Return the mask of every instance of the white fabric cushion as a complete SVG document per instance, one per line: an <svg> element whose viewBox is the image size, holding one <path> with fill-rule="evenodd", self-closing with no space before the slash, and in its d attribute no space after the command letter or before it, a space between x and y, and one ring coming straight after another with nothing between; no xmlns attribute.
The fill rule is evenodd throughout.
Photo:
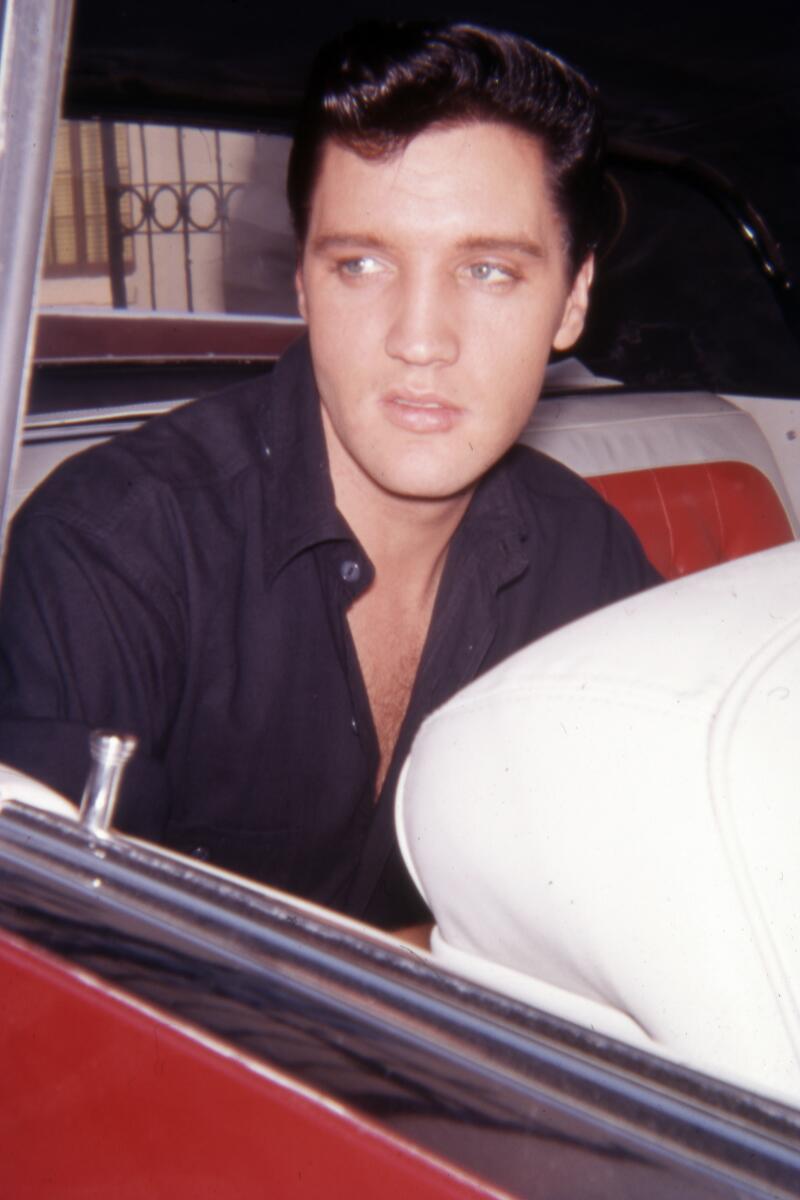
<svg viewBox="0 0 800 1200"><path fill-rule="evenodd" d="M13 801L20 802L50 813L60 816L76 818L78 814L77 806L60 794L51 789L41 782L8 765L0 763L0 811L7 802Z"/></svg>
<svg viewBox="0 0 800 1200"><path fill-rule="evenodd" d="M650 1042L688 1063L800 1101L800 544L794 543L682 579L598 612L526 648L455 697L422 725L398 789L397 824L404 857L436 917L435 952L451 965L514 995L625 1039Z"/></svg>

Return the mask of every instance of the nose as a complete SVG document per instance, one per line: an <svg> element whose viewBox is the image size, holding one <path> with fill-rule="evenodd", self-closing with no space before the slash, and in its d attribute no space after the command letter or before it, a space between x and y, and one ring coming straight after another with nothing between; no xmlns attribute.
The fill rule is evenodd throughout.
<svg viewBox="0 0 800 1200"><path fill-rule="evenodd" d="M457 359L459 352L459 334L456 308L453 297L449 296L446 281L440 281L431 273L420 270L407 275L397 283L386 341L386 352L392 358L414 365L450 364Z"/></svg>

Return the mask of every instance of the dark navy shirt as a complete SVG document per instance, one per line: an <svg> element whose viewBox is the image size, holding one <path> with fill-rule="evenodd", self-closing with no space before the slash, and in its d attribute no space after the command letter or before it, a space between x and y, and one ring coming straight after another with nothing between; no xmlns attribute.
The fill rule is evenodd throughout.
<svg viewBox="0 0 800 1200"><path fill-rule="evenodd" d="M412 696L381 796L373 796L380 749L346 616L347 608L374 577L370 561L336 508L306 340L292 347L270 375L189 405L68 462L38 490L17 518L10 545L0 615L0 756L77 800L88 768L87 732L96 726L137 733L141 745L126 777L117 823L121 828L385 926L408 922L426 915L403 869L393 834L392 801L399 771L423 717L463 686L535 637L657 580L631 530L586 484L562 466L526 448L516 447L482 480L452 541Z"/></svg>

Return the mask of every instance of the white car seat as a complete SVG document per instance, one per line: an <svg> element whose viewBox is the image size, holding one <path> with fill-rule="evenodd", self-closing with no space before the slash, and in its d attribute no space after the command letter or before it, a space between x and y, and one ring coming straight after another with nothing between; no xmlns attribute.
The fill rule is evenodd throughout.
<svg viewBox="0 0 800 1200"><path fill-rule="evenodd" d="M622 1039L638 1042L698 1067L800 1104L800 544L794 543L684 578L593 614L528 647L471 685L426 721L417 737L398 789L396 825L406 862L436 917L432 949L444 963L502 991Z"/></svg>
<svg viewBox="0 0 800 1200"><path fill-rule="evenodd" d="M0 811L9 802L19 802L61 817L78 818L78 807L60 794L51 789L41 782L9 765L0 762Z"/></svg>

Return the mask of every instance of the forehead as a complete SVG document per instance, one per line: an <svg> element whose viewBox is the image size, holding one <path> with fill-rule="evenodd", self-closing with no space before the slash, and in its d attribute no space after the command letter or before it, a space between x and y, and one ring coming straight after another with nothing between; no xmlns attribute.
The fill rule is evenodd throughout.
<svg viewBox="0 0 800 1200"><path fill-rule="evenodd" d="M463 237L483 232L496 236L556 236L561 228L550 191L545 155L538 138L508 125L490 122L429 127L396 152L383 157L369 157L335 141L329 141L324 148L312 200L309 237L341 232L337 227L351 225L353 233L364 224L374 229L407 226L418 234L451 232Z"/></svg>

